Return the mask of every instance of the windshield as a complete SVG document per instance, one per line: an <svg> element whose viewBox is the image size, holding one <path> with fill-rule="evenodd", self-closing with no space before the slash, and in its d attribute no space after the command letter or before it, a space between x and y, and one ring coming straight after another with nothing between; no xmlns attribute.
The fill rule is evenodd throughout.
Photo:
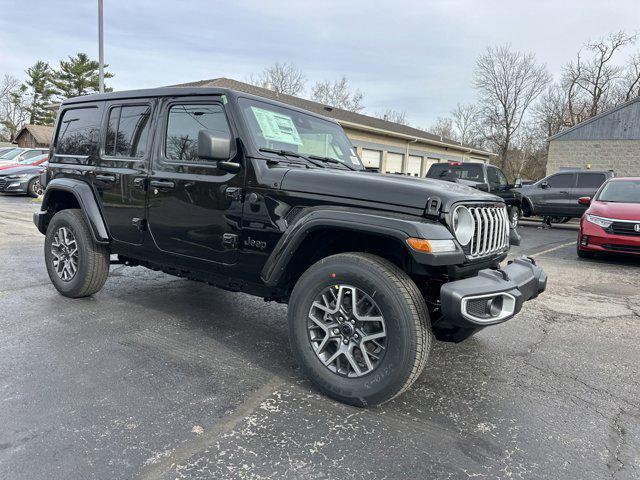
<svg viewBox="0 0 640 480"><path fill-rule="evenodd" d="M479 164L471 164L459 166L445 163L435 164L431 166L427 176L430 178L451 178L451 177L465 180L483 182L483 175L482 166Z"/></svg>
<svg viewBox="0 0 640 480"><path fill-rule="evenodd" d="M597 200L604 202L633 203L640 203L640 180L619 180L617 181L611 181L605 184L598 196Z"/></svg>
<svg viewBox="0 0 640 480"><path fill-rule="evenodd" d="M18 156L24 150L19 149L15 149L4 153L4 154L0 156L0 160L11 160Z"/></svg>
<svg viewBox="0 0 640 480"><path fill-rule="evenodd" d="M267 103L244 98L240 98L239 103L244 119L248 127L254 142L258 149L264 148L294 152L300 155L326 157L358 169L364 168L353 149L351 143L340 126L329 121L307 114Z"/></svg>

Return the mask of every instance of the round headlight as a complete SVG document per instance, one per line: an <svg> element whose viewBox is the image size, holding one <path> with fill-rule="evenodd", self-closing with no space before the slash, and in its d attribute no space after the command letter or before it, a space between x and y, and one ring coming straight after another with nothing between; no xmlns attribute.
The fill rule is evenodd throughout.
<svg viewBox="0 0 640 480"><path fill-rule="evenodd" d="M475 227L475 221L469 209L463 206L457 206L453 213L452 223L454 234L459 243L463 246L467 245L471 240L473 236Z"/></svg>

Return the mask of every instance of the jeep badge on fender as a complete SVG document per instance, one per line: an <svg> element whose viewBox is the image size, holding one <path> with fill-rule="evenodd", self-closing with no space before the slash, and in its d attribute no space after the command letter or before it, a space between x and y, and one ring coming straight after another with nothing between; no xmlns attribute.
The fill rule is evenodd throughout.
<svg viewBox="0 0 640 480"><path fill-rule="evenodd" d="M222 88L179 87L92 95L64 100L58 112L42 204L33 221L45 237L45 264L52 283L62 295L76 299L98 293L108 278L111 257L125 265L140 265L288 304L288 321L293 354L312 382L324 393L351 405L364 406L384 403L407 390L425 368L432 339L459 343L484 327L509 320L546 287L546 274L529 258L517 258L501 269L512 242L519 241L503 199L481 190L438 180L366 172L341 126L333 120L271 100Z"/></svg>

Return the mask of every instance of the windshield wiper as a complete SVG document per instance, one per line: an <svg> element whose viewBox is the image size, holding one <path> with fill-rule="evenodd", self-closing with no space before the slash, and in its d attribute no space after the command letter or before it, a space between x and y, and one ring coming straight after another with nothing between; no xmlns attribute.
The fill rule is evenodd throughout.
<svg viewBox="0 0 640 480"><path fill-rule="evenodd" d="M348 164L331 157L326 157L313 155L309 155L308 158L310 159L319 160L319 161L328 163L337 164L341 165L349 169L354 171L359 170L354 167Z"/></svg>
<svg viewBox="0 0 640 480"><path fill-rule="evenodd" d="M273 149L264 147L265 148L259 148L259 152L271 153L282 156L287 156L297 158L301 158L308 161L310 163L321 168L328 168L324 164L311 158L292 151L286 150Z"/></svg>

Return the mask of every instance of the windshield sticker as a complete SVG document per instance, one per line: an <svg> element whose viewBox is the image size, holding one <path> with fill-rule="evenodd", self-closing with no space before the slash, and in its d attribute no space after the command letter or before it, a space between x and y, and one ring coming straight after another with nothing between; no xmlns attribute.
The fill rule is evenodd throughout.
<svg viewBox="0 0 640 480"><path fill-rule="evenodd" d="M252 106L251 109L259 125L265 139L289 144L302 145L302 140L295 126L291 117L286 115L263 109Z"/></svg>

